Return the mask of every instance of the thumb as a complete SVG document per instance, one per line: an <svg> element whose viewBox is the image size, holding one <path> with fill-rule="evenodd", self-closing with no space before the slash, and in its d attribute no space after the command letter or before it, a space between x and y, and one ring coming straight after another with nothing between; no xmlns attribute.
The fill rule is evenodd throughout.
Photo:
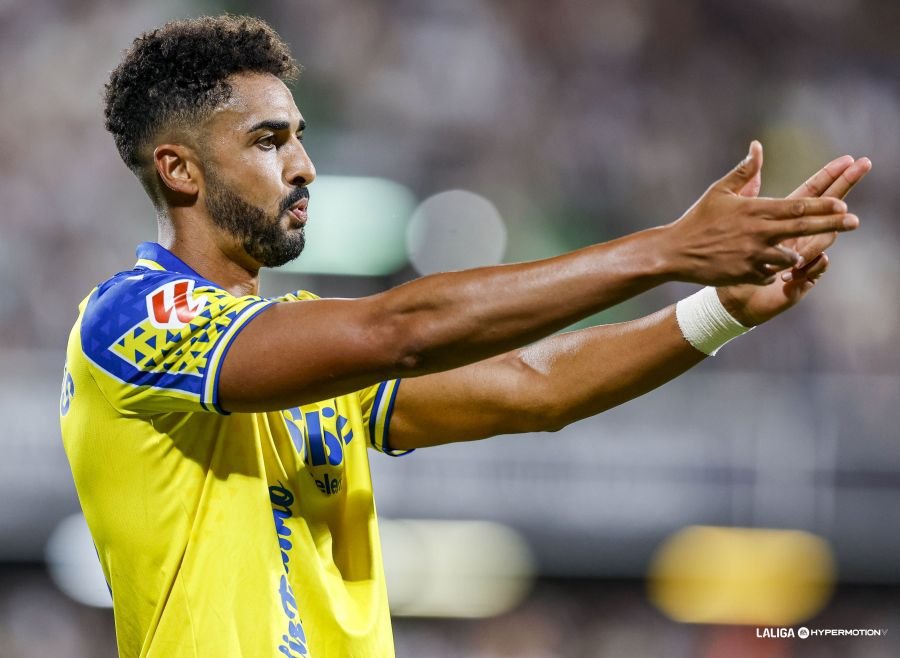
<svg viewBox="0 0 900 658"><path fill-rule="evenodd" d="M762 145L757 140L753 140L750 145L749 151L747 155L740 163L717 183L723 189L736 194L741 192L756 176L760 174L763 160L763 154Z"/></svg>
<svg viewBox="0 0 900 658"><path fill-rule="evenodd" d="M758 196L761 188L761 171L757 171L756 175L747 183L743 186L739 192L738 191L739 196L754 198Z"/></svg>

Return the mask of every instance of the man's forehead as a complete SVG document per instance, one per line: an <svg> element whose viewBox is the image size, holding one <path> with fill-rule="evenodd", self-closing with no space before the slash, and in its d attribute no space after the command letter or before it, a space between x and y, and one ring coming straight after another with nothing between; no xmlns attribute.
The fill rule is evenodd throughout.
<svg viewBox="0 0 900 658"><path fill-rule="evenodd" d="M299 125L302 118L290 91L281 80L271 74L237 74L230 77L228 81L232 88L231 98L214 115L215 123L225 123L236 129L246 128L266 120L286 120L293 126Z"/></svg>

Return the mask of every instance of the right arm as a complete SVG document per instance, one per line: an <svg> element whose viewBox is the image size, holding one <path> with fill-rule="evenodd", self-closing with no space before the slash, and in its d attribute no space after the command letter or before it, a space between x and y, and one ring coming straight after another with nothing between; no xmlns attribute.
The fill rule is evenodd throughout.
<svg viewBox="0 0 900 658"><path fill-rule="evenodd" d="M777 245L787 238L845 230L846 206L836 199L755 199L740 197L737 193L755 176L761 163L761 147L754 141L750 156L714 185L675 223L544 260L427 276L380 294L355 300L328 299L275 304L252 321L235 340L224 359L218 384L222 407L233 412L282 409L354 391L384 379L443 371L482 360L532 342L587 316L667 281L677 280L712 285L770 282L775 273L797 263L798 255Z"/></svg>

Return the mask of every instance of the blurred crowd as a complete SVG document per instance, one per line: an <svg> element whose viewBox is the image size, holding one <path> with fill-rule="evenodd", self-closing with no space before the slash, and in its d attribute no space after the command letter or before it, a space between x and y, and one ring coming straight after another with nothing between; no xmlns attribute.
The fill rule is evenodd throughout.
<svg viewBox="0 0 900 658"><path fill-rule="evenodd" d="M549 580L539 582L529 599L513 612L488 620L393 619L397 658L616 658L620 657L713 658L883 658L900 653L900 638L893 632L884 637L854 638L758 638L755 626L679 625L660 616L647 603L641 583L626 581L571 581ZM49 655L70 658L112 658L116 657L113 617L109 610L88 609L58 596L52 585L36 571L0 577L0 655L11 658L42 658ZM839 591L834 604L825 613L807 624L812 628L897 628L899 623L897 590L863 590L849 588ZM52 618L52 632L47 632L47 620Z"/></svg>
<svg viewBox="0 0 900 658"><path fill-rule="evenodd" d="M805 308L778 321L782 333L792 337L773 348L765 341L745 341L727 360L726 366L894 373L900 358L890 343L900 321L897 246L900 188L894 182L900 166L900 93L895 78L900 48L889 27L900 25L900 7L894 2L771 0L749 4L733 0L626 0L539 2L380 0L277 2L114 3L102 0L10 0L0 3L0 126L3 239L0 243L0 328L3 349L62 350L78 301L101 279L132 264L134 244L155 237L154 211L103 129L101 94L105 79L135 35L172 18L223 11L252 12L269 20L290 44L306 70L294 91L310 128L306 144L321 173L380 176L401 182L422 198L448 188L472 189L495 202L509 227L508 261L545 256L676 219L706 186L742 157L751 138L760 138L766 148L763 194L783 196L830 158L846 153L871 156L876 168L850 200L864 227L835 246L832 271ZM684 290L672 285L605 315L602 319L630 318L676 299ZM294 277L277 285L364 294L372 285ZM409 268L380 283L386 286L414 276ZM310 215L315 222L315 186Z"/></svg>
<svg viewBox="0 0 900 658"><path fill-rule="evenodd" d="M874 170L848 200L863 226L831 248L832 269L802 307L734 345L704 369L758 372L828 383L825 374L867 383L838 432L848 453L864 455L872 490L884 495L880 509L861 498L844 524L855 542L866 543L881 522L865 516L894 505L898 471L884 455L896 454L895 400L900 353L892 343L900 326L900 184L900 86L896 75L900 67L900 4L893 0L681 0L457 0L233 1L0 0L0 355L4 364L62 361L65 342L80 300L100 281L133 265L135 244L157 238L154 210L103 128L102 85L136 35L168 20L207 13L253 13L271 22L306 69L293 91L309 127L305 142L320 174L383 177L407 186L421 200L449 188L471 190L493 201L508 227L507 262L543 257L675 220L709 185L742 158L754 137L764 144L763 194L783 197L829 160L845 153L872 158ZM485 622L397 620L398 656L494 656L805 656L805 644L748 642L748 629L678 626L650 610L639 585L542 584L525 606L505 617ZM57 594L41 570L0 565L0 656L114 656L112 614L78 606ZM847 595L841 592L826 613L843 625L890 626L894 644L819 642L815 656L899 656L896 590L883 600L868 590ZM379 279L282 274L264 278L264 295L304 287L322 295L361 296L417 276L410 266ZM58 450L50 455L36 438L2 436L10 468L8 487L45 496L49 482L9 453L10 442L29 440L28 460L65 469L55 434L46 440ZM671 284L604 313L592 321L617 321L648 313L683 296L691 287ZM0 388L10 393L23 385L18 367L0 371ZM619 481L603 474L589 478L594 493ZM756 455L761 466L780 459L767 443ZM791 414L804 393L798 389L781 410ZM309 221L316 222L316 184L312 184ZM648 436L665 427L655 416L648 419ZM825 484L857 486L827 472ZM53 478L73 506L71 484ZM645 455L625 456L643 465Z"/></svg>

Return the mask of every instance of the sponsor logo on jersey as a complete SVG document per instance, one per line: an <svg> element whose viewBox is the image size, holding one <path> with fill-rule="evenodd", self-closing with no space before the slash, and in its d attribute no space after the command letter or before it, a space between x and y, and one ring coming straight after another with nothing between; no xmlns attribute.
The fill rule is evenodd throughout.
<svg viewBox="0 0 900 658"><path fill-rule="evenodd" d="M338 413L332 404L324 404L316 408L309 408L302 410L296 407L282 412L292 441L298 453L307 465L309 474L314 478L317 487L324 495L333 495L342 491L343 469L345 449L353 439L353 434L349 419Z"/></svg>
<svg viewBox="0 0 900 658"><path fill-rule="evenodd" d="M291 507L295 499L294 494L279 482L278 485L269 487L270 498L272 506L277 537L285 573L280 575L278 593L287 622L287 632L281 635L277 648L280 653L289 658L309 657L309 652L296 598L287 577L289 572L290 552L293 547L291 539L292 531L286 524L286 520L294 516Z"/></svg>
<svg viewBox="0 0 900 658"><path fill-rule="evenodd" d="M205 297L193 298L194 280L185 279L167 283L150 293L146 299L148 313L151 324L155 327L161 329L180 329L186 325L202 311L207 301Z"/></svg>

